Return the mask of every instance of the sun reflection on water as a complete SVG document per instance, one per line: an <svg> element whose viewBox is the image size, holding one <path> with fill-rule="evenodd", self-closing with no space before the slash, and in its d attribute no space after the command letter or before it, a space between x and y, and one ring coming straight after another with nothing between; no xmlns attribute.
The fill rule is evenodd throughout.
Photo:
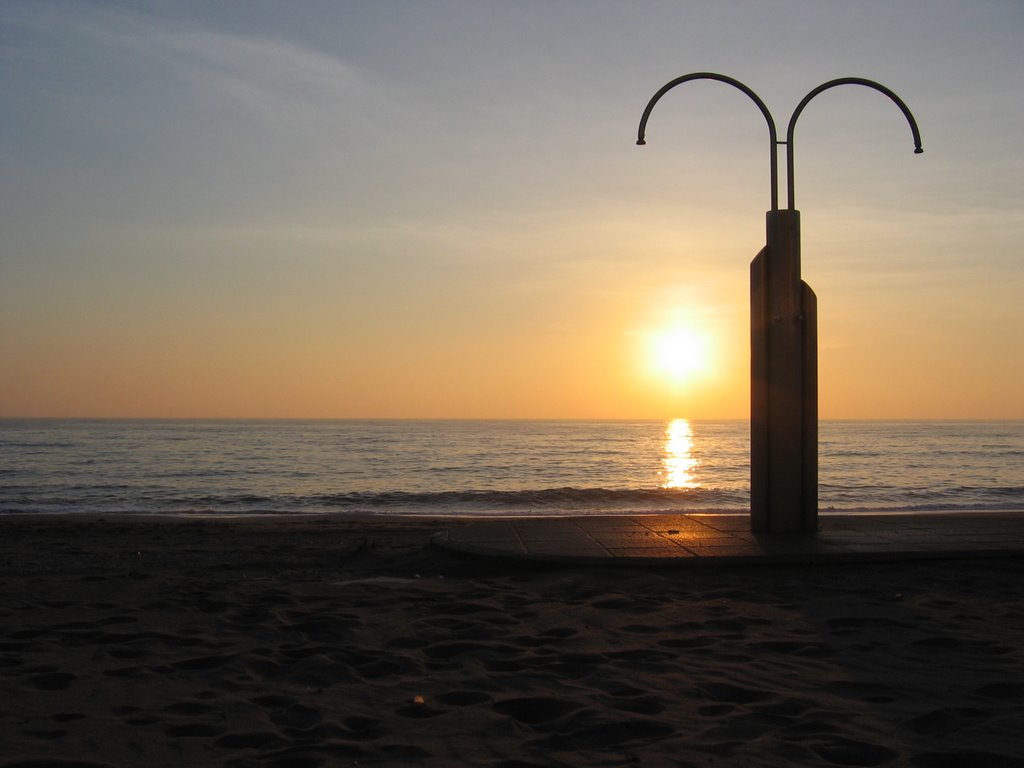
<svg viewBox="0 0 1024 768"><path fill-rule="evenodd" d="M693 432L688 419L674 419L666 426L665 452L662 460L664 473L663 488L696 488L700 486L696 478L695 471L699 464L698 460L693 456Z"/></svg>

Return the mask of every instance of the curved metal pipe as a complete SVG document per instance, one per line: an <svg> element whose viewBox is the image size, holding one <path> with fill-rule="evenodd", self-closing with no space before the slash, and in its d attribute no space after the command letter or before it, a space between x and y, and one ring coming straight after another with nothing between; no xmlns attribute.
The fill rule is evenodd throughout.
<svg viewBox="0 0 1024 768"><path fill-rule="evenodd" d="M770 112L762 100L747 86L739 81L727 76L715 73L699 72L682 76L671 81L662 87L651 99L644 110L638 129L637 145L646 145L645 136L646 124L655 105L663 95L676 86L692 80L707 79L719 81L734 86L751 98L761 111L768 125L770 138L770 172L771 194L771 210L777 210L778 206L777 179L778 172L776 151L777 143L777 133L775 124Z"/></svg>
<svg viewBox="0 0 1024 768"><path fill-rule="evenodd" d="M874 89L888 96L901 110L909 123L913 136L915 147L914 153L919 154L923 152L920 134L916 121L906 104L892 91L886 87L876 82L862 78L849 77L836 79L820 85L807 94L796 108L788 124L786 141L787 149L787 187L788 209L793 210L795 206L794 155L794 134L796 121L808 102L821 92L840 85L848 84L863 85Z"/></svg>

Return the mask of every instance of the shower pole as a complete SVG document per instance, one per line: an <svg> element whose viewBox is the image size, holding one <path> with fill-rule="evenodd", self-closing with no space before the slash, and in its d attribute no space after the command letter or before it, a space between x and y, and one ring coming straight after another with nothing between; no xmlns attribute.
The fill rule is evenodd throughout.
<svg viewBox="0 0 1024 768"><path fill-rule="evenodd" d="M769 533L815 532L818 528L818 446L817 299L812 289L801 279L799 211L795 209L794 134L796 121L810 100L827 89L846 84L867 86L885 94L900 108L910 125L917 154L922 152L920 135L915 119L902 100L885 86L862 78L842 78L826 82L807 93L790 118L785 141L778 141L774 119L762 100L748 86L726 75L699 71L674 79L658 90L645 107L639 126L637 144L646 145L646 124L655 105L671 88L693 80L708 79L726 83L744 92L758 106L768 125L770 156L770 209L766 215L766 244L750 264L751 312L751 531ZM778 209L778 176L777 147L787 147L787 209Z"/></svg>

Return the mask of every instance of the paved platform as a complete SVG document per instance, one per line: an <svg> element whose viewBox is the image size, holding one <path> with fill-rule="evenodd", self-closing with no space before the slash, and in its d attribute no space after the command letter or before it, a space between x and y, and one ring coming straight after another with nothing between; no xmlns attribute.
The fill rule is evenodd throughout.
<svg viewBox="0 0 1024 768"><path fill-rule="evenodd" d="M555 518L522 518L464 523L437 534L434 544L466 555L583 565L676 566L685 565L806 563L955 558L1024 557L1024 510L1000 512L964 512L933 514L820 514L820 532L809 534L752 534L747 515L668 514L625 516L582 516Z"/></svg>

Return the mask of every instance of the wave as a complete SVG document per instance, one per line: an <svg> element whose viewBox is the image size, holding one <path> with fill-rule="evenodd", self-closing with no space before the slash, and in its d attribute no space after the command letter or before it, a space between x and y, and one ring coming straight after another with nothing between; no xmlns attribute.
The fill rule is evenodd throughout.
<svg viewBox="0 0 1024 768"><path fill-rule="evenodd" d="M617 507L633 505L664 505L671 506L749 504L749 497L745 494L709 489L617 489L564 487L533 490L503 491L479 490L415 493L411 492L351 493L320 496L320 503L345 507L372 506L414 506L435 507L458 506L485 507L554 507L563 508L586 507Z"/></svg>
<svg viewBox="0 0 1024 768"><path fill-rule="evenodd" d="M496 508L518 510L536 507L565 509L586 508L619 508L629 506L667 506L748 505L748 495L708 489L617 489L565 487L514 491L490 490L470 490L427 492L386 491L382 492L351 492L302 496L260 496L248 494L225 497L208 497L191 500L201 504L270 509L276 506L345 510L368 508L424 508L428 509L467 508L478 510Z"/></svg>
<svg viewBox="0 0 1024 768"><path fill-rule="evenodd" d="M749 507L749 496L745 493L708 489L615 489L571 487L508 491L494 490L472 490L429 492L351 492L327 494L203 494L188 496L140 492L119 497L108 485L103 492L77 498L55 495L46 498L25 495L11 499L0 505L0 513L37 512L149 512L178 514L191 512L241 514L318 512L393 512L432 514L481 514L505 512L515 514L566 512L678 509L739 509Z"/></svg>
<svg viewBox="0 0 1024 768"><path fill-rule="evenodd" d="M254 515L267 514L385 514L459 516L652 513L661 511L696 512L744 512L749 510L749 495L745 490L637 488L621 489L564 487L529 490L470 490L431 492L405 492L401 491L288 494L231 493L186 495L107 486L87 494L15 494L0 503L0 514L49 513ZM900 513L958 511L994 511L1024 509L1024 486L964 487L926 492L916 489L882 492L835 488L821 494L820 514L881 512Z"/></svg>

